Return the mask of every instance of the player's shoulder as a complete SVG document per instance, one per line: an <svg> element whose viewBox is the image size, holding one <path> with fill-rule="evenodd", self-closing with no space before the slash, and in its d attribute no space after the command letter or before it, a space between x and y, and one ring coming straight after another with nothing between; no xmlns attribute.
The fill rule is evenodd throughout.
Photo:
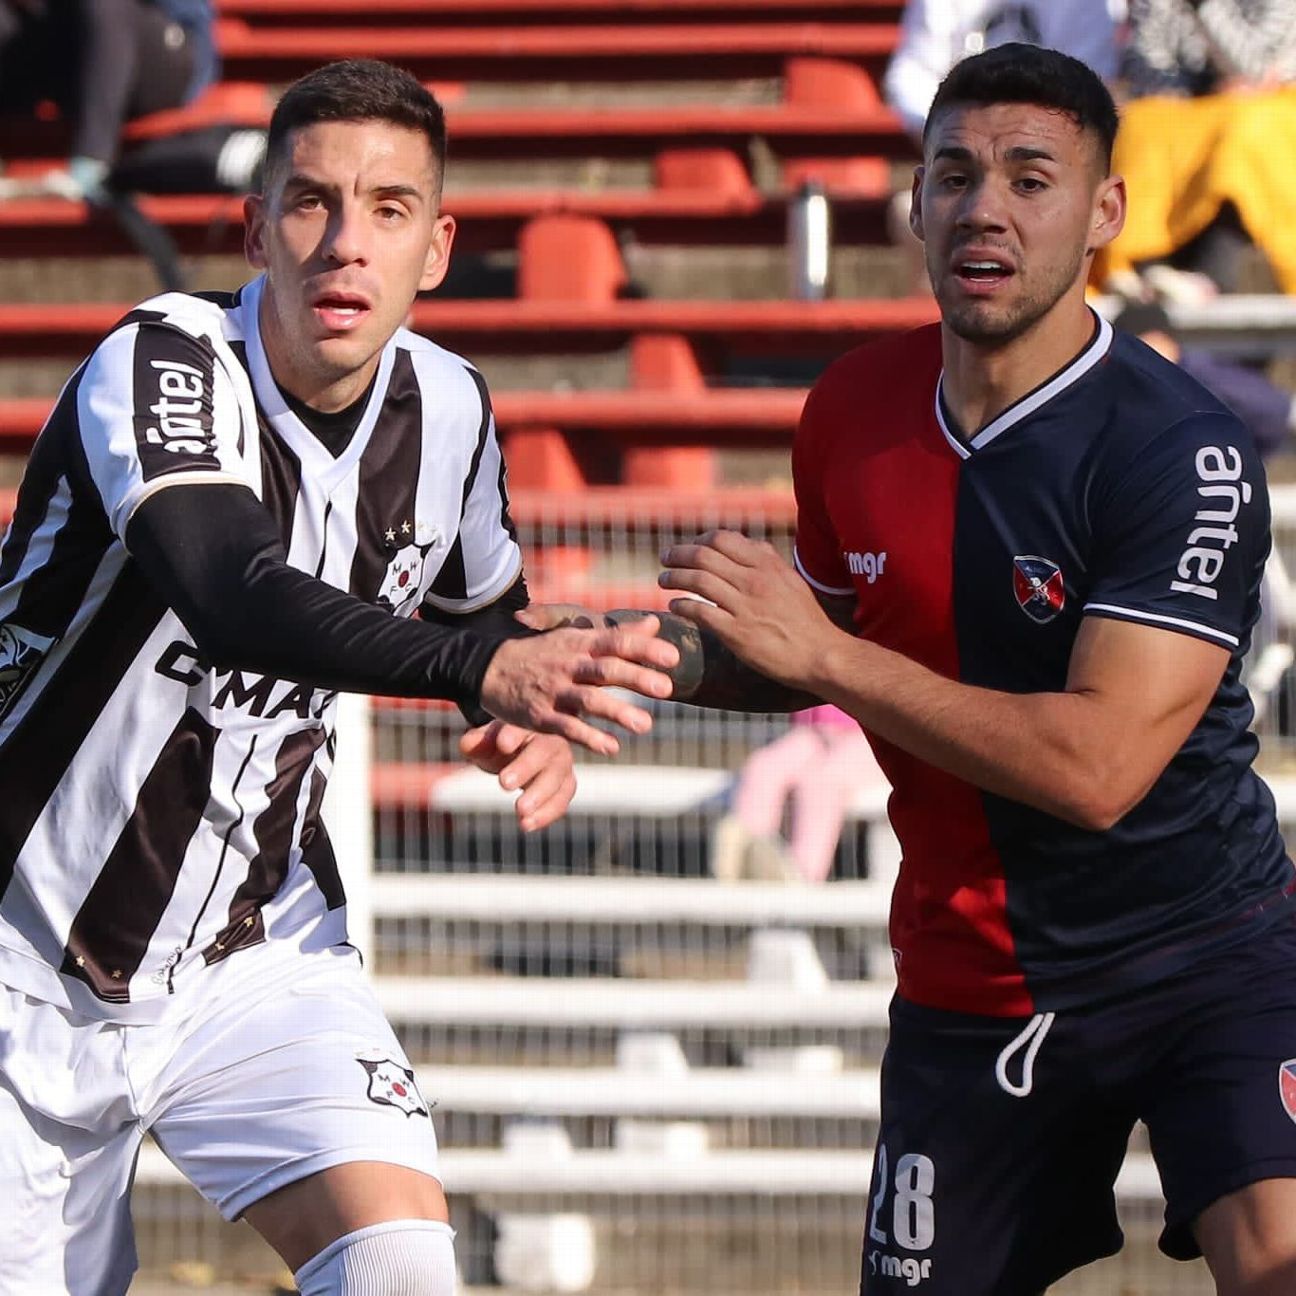
<svg viewBox="0 0 1296 1296"><path fill-rule="evenodd" d="M94 390L118 390L138 384L142 376L152 377L165 369L209 382L216 367L232 370L239 362L227 343L238 337L236 294L166 292L142 301L118 319L94 348L85 367L84 382Z"/></svg>
<svg viewBox="0 0 1296 1296"><path fill-rule="evenodd" d="M802 422L802 432L821 436L840 428L857 426L863 411L872 416L884 415L892 424L910 415L919 419L932 409L942 363L940 326L932 324L860 345L840 357L825 370L811 390Z"/></svg>
<svg viewBox="0 0 1296 1296"><path fill-rule="evenodd" d="M227 322L238 303L238 294L225 292L195 292L168 291L143 300L117 321L113 328L114 332L131 326L167 328L199 338L220 337L226 330Z"/></svg>
<svg viewBox="0 0 1296 1296"><path fill-rule="evenodd" d="M425 401L425 407L433 412L438 420L460 424L474 432L486 425L491 413L490 399L485 379L470 361L428 338L402 327L395 334L390 345L410 358L416 379L424 396L435 394L435 402Z"/></svg>
<svg viewBox="0 0 1296 1296"><path fill-rule="evenodd" d="M862 344L841 356L828 367L815 385L815 390L828 393L850 393L857 397L861 394L861 384L885 384L885 391L893 391L899 386L927 384L930 388L926 395L934 397L934 388L942 363L940 325L931 324Z"/></svg>
<svg viewBox="0 0 1296 1296"><path fill-rule="evenodd" d="M1195 440L1211 441L1223 437L1249 453L1255 452L1251 434L1245 423L1216 396L1179 366L1135 338L1117 333L1112 341L1106 378L1110 388L1112 414L1104 441L1110 453L1135 461L1146 456L1148 451L1158 446L1171 447Z"/></svg>

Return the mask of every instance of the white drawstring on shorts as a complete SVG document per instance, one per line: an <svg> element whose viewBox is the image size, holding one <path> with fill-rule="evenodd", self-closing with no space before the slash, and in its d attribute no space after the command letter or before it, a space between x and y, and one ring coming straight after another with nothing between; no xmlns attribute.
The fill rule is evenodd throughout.
<svg viewBox="0 0 1296 1296"><path fill-rule="evenodd" d="M1048 1012L1035 1015L1017 1036L1001 1051L996 1062L995 1073L998 1084L1004 1092L1013 1097L1026 1097L1031 1093L1033 1086L1033 1068L1036 1057L1055 1018L1056 1013ZM1012 1058L1024 1045L1026 1050L1023 1060L1021 1084L1014 1084L1008 1077L1007 1068Z"/></svg>

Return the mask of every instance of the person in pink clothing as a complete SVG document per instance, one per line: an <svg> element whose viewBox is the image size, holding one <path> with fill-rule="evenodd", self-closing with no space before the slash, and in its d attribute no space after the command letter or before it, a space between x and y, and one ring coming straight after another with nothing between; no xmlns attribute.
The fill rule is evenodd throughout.
<svg viewBox="0 0 1296 1296"><path fill-rule="evenodd" d="M712 872L720 879L769 878L822 882L830 875L845 813L860 786L884 779L858 723L833 705L821 705L793 715L790 731L752 754L741 770L730 812L717 823L712 848ZM784 809L791 800L790 840L785 841L781 833Z"/></svg>

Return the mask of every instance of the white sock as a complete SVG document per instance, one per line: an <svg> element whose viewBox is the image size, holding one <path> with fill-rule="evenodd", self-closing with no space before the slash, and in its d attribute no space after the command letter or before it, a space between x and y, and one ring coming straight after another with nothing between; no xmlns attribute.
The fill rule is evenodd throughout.
<svg viewBox="0 0 1296 1296"><path fill-rule="evenodd" d="M453 1246L454 1232L447 1223L419 1218L386 1222L363 1228L341 1237L303 1265L294 1276L302 1296L455 1296L456 1276Z"/></svg>

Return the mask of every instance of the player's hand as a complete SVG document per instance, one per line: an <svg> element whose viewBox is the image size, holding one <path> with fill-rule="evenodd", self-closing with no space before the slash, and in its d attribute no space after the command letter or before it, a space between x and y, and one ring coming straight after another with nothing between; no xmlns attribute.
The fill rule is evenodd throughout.
<svg viewBox="0 0 1296 1296"><path fill-rule="evenodd" d="M600 613L580 605L566 603L544 604L532 603L514 613L515 619L529 628L541 632L560 628L571 627L587 629L603 624L603 618Z"/></svg>
<svg viewBox="0 0 1296 1296"><path fill-rule="evenodd" d="M808 585L770 544L727 530L715 530L686 543L672 545L661 555L665 569L657 580L661 587L698 596L671 600L670 612L713 634L742 661L760 673L789 686L812 691L827 649L842 632L828 619Z"/></svg>
<svg viewBox="0 0 1296 1296"><path fill-rule="evenodd" d="M522 790L515 803L515 811L519 825L524 832L532 832L556 822L567 811L577 786L571 747L565 739L552 734L540 734L497 720L464 732L459 744L461 754L478 768L498 776L499 785L506 791Z"/></svg>
<svg viewBox="0 0 1296 1296"><path fill-rule="evenodd" d="M599 625L613 627L635 622L654 615L658 622L657 636L675 645L680 655L679 664L669 672L673 683L672 697L681 700L689 700L702 682L704 667L702 642L697 627L670 614L638 609L615 609L605 613L575 604L533 604L515 613L515 618L532 629L540 631L569 626L588 628Z"/></svg>
<svg viewBox="0 0 1296 1296"><path fill-rule="evenodd" d="M598 754L613 755L620 749L616 738L589 721L605 719L635 734L647 733L653 723L648 711L606 690L610 687L627 689L649 698L664 699L671 695L672 684L665 672L678 664L679 654L675 646L656 637L659 621L652 615L628 625L611 628L554 630L533 638L510 640L499 646L487 669L480 696L481 705L495 717L528 729L557 734Z"/></svg>

